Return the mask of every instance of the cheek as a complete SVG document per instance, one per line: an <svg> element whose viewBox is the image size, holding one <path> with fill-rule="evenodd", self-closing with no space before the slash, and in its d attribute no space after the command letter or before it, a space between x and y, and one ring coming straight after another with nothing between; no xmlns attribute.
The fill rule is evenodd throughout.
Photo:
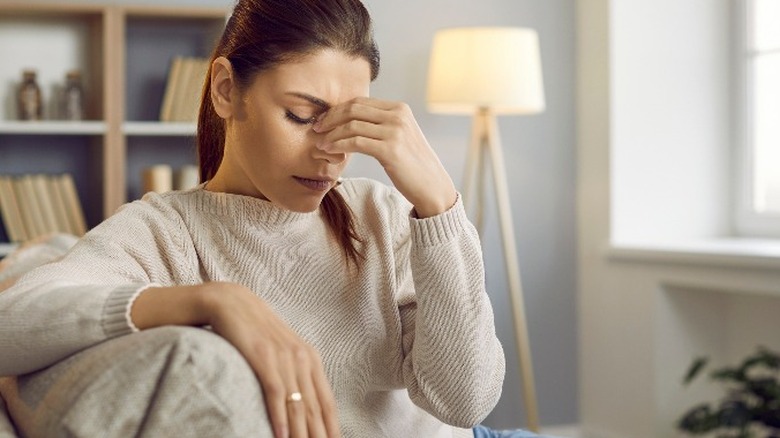
<svg viewBox="0 0 780 438"><path fill-rule="evenodd" d="M310 130L308 124L304 127L293 124L286 121L281 121L282 125L278 132L280 142L287 144L291 148L300 148L306 144L309 140Z"/></svg>
<svg viewBox="0 0 780 438"><path fill-rule="evenodd" d="M291 158L305 143L308 136L304 130L292 125L284 120L275 120L271 117L262 117L245 127L242 133L244 148L244 154L247 159L261 159L266 163L273 162L275 166L284 166L283 160Z"/></svg>

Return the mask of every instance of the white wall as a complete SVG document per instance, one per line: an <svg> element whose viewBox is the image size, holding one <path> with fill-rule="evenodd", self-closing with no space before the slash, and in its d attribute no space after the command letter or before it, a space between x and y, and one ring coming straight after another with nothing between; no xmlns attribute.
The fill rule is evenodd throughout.
<svg viewBox="0 0 780 438"><path fill-rule="evenodd" d="M611 2L611 103L612 237L614 242L628 242L724 235L728 230L729 186L729 161L731 102L729 0L622 0Z"/></svg>
<svg viewBox="0 0 780 438"><path fill-rule="evenodd" d="M580 345L580 419L587 438L654 438L678 436L673 424L687 408L722 392L709 384L683 389L681 379L694 356L709 355L717 366L733 364L759 344L780 349L780 322L773 316L780 312L780 254L777 243L711 241L728 233L730 139L728 57L729 44L726 40L730 1L696 0L648 2L639 0L577 0L577 17L578 289Z"/></svg>
<svg viewBox="0 0 780 438"><path fill-rule="evenodd" d="M437 28L455 26L500 25L533 27L539 32L547 102L546 113L528 117L504 117L499 120L505 152L519 257L521 266L542 423L547 425L572 423L577 421L577 354L575 292L576 277L574 203L575 166L574 133L574 0L486 0L478 2L467 0L365 0L375 22L376 35L382 54L382 71L371 92L377 97L406 101L410 104L427 136L456 182L460 182L470 127L469 118L432 115L425 110L424 100L427 63L432 37ZM524 424L516 352L496 214L490 201L483 244L486 262L488 287L495 310L497 330L505 349L508 366L502 399L487 423L499 427L515 427ZM111 3L230 6L233 0L113 0ZM368 159L356 159L347 174L369 176L385 180L381 169ZM91 3L103 3L107 0L82 0Z"/></svg>

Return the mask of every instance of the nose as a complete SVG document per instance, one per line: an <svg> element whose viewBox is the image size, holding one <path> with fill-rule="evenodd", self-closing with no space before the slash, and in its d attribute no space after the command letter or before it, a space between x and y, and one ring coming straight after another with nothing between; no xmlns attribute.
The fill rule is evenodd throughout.
<svg viewBox="0 0 780 438"><path fill-rule="evenodd" d="M313 157L318 160L325 160L330 164L337 165L342 163L348 158L346 153L340 153L329 152L321 149L317 147L320 141L325 135L316 135L312 143L312 149Z"/></svg>

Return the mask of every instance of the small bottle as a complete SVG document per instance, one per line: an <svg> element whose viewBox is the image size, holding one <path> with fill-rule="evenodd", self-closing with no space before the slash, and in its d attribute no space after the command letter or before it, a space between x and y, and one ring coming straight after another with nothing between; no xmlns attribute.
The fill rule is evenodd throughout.
<svg viewBox="0 0 780 438"><path fill-rule="evenodd" d="M75 120L73 121L83 120L84 116L84 96L81 79L81 73L76 70L67 73L66 78L66 83L63 95L63 115L66 120Z"/></svg>
<svg viewBox="0 0 780 438"><path fill-rule="evenodd" d="M23 80L18 89L18 112L19 120L42 120L42 99L41 90L36 81L36 72L33 70L23 70Z"/></svg>

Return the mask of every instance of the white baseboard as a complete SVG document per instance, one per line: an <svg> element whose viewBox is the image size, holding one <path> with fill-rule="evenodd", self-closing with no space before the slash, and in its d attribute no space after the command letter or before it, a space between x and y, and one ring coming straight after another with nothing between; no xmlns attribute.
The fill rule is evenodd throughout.
<svg viewBox="0 0 780 438"><path fill-rule="evenodd" d="M561 438L583 438L578 425L574 424L575 425L558 425L542 427L540 429L540 434L550 437Z"/></svg>

